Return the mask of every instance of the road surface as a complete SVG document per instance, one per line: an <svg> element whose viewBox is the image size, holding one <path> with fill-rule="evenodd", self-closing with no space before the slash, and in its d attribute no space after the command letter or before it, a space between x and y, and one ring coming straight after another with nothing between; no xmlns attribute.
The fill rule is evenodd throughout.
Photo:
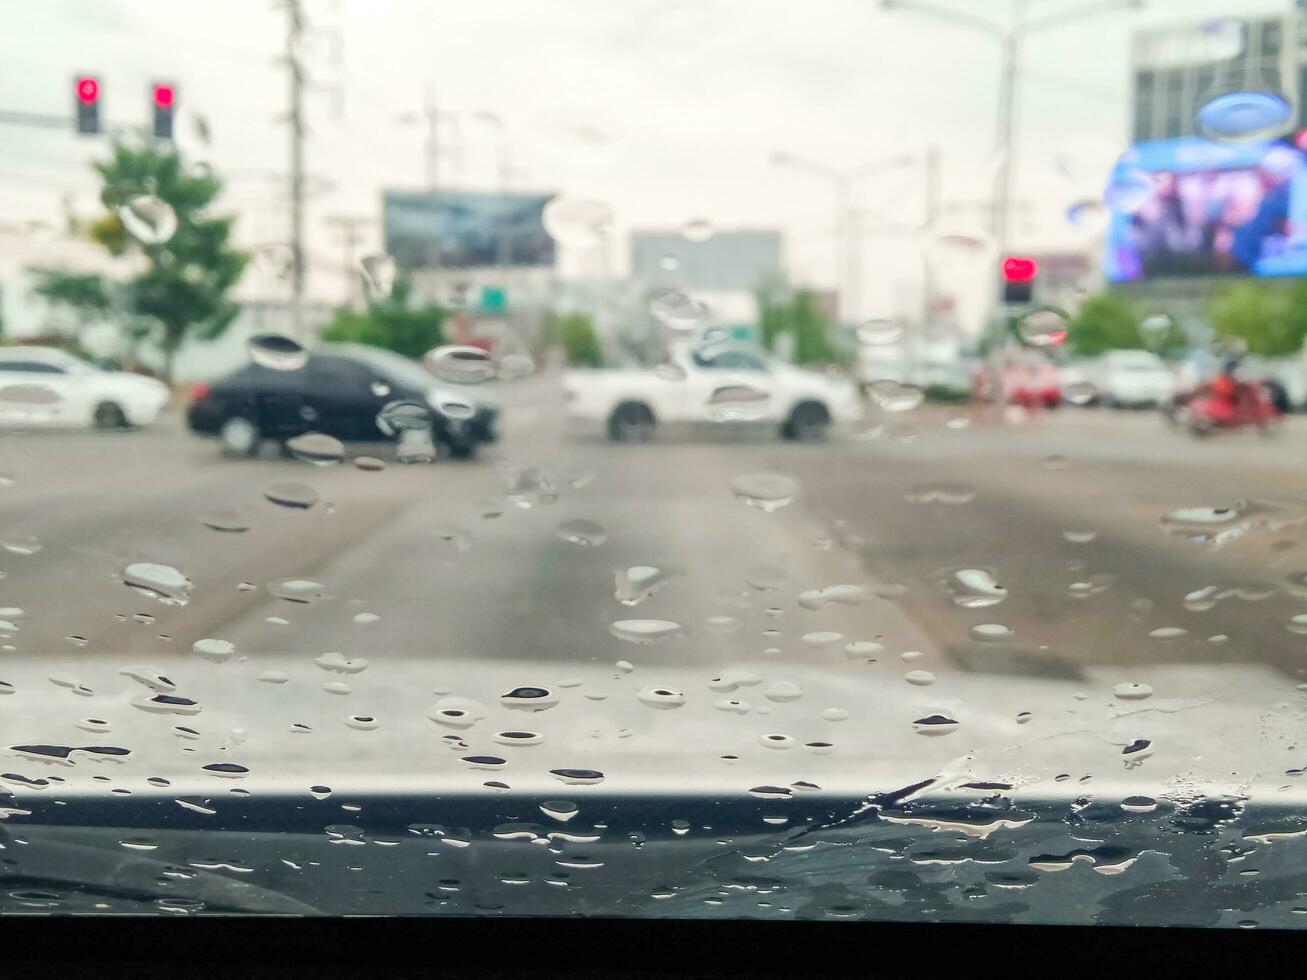
<svg viewBox="0 0 1307 980"><path fill-rule="evenodd" d="M1307 659L1289 618L1307 609L1285 583L1307 567L1299 526L1307 420L1291 419L1277 437L1235 436L1199 441L1167 430L1151 412L1063 411L1003 422L986 413L929 406L817 446L782 443L766 432L718 428L662 434L651 446L616 446L567 424L552 379L540 377L497 392L505 411L504 438L474 463L395 464L375 473L346 464L322 468L289 458L222 459L213 444L187 436L174 416L143 432L0 435L1 570L10 631L6 657L75 653L91 665L188 651L198 639L227 639L246 657L276 668L328 651L370 656L610 663L639 650L609 633L615 620L646 616L680 623L685 635L659 647L663 659L717 663L802 654L805 634L819 629L929 655L933 669L1072 677L1086 664L1257 662L1295 676ZM1228 541L1202 542L1166 532L1162 517L1181 508L1228 507L1243 499L1273 501ZM193 582L187 605L167 605L123 585L124 568L141 561L171 566ZM789 474L800 488L791 504L769 513L735 499L732 478L761 470ZM614 568L639 565L672 568L676 577L641 605L627 609L614 601ZM989 569L1006 596L991 608L960 607L944 583L956 568ZM556 499L504 499L512 467L544 467L558 485ZM798 592L838 584L871 588L868 601L810 611L795 603ZM306 510L270 503L263 491L287 480L310 486L320 501ZM285 578L320 583L310 604L272 596L267 585ZM601 526L602 542L567 541L558 526L578 519ZM1228 592L1208 608L1187 608L1184 597L1209 587ZM987 623L1012 631L1002 642L976 642L969 630ZM247 531L215 531L202 520L230 510ZM772 567L772 592L750 586L755 566Z"/></svg>

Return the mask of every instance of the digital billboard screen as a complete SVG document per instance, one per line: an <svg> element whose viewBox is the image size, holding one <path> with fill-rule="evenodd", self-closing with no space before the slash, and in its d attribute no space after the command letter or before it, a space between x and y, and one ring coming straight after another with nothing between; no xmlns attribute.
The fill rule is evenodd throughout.
<svg viewBox="0 0 1307 980"><path fill-rule="evenodd" d="M555 261L554 241L543 228L542 213L552 194L506 194L460 191L418 192L386 191L383 196L383 224L386 249L403 268L470 268L495 266L502 263L512 266L552 266Z"/></svg>
<svg viewBox="0 0 1307 980"><path fill-rule="evenodd" d="M1105 275L1112 282L1132 282L1157 278L1233 275L1280 276L1307 275L1307 157L1295 144L1279 141L1224 145L1195 137L1138 143L1123 155L1113 170L1103 198L1111 211L1105 245Z"/></svg>

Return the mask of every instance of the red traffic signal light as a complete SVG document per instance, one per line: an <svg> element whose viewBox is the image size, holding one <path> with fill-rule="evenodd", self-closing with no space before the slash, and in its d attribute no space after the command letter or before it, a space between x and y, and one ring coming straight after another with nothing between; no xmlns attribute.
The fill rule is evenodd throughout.
<svg viewBox="0 0 1307 980"><path fill-rule="evenodd" d="M99 84L96 78L88 76L77 78L75 85L76 96L79 102L90 105L99 98Z"/></svg>
<svg viewBox="0 0 1307 980"><path fill-rule="evenodd" d="M101 132L100 110L99 106L100 88L98 80L93 76L75 76L74 87L75 102L74 103L76 132L83 135L95 135Z"/></svg>
<svg viewBox="0 0 1307 980"><path fill-rule="evenodd" d="M1035 259L1021 256L1006 256L1002 264L1002 273L1005 283L1030 283L1036 278L1038 271L1038 264Z"/></svg>
<svg viewBox="0 0 1307 980"><path fill-rule="evenodd" d="M172 109L175 99L175 91L172 85L161 84L153 86L153 97L154 105L160 109Z"/></svg>

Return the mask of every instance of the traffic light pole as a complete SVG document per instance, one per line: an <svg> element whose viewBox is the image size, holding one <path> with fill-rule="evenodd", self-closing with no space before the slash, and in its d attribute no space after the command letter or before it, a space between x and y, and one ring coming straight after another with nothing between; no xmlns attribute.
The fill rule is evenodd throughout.
<svg viewBox="0 0 1307 980"><path fill-rule="evenodd" d="M303 70L298 59L304 27L300 0L287 0L289 27L286 39L286 58L289 76L290 175L289 179L292 267L291 327L295 340L304 341L303 305L305 288L304 207L305 198L303 97L304 79Z"/></svg>

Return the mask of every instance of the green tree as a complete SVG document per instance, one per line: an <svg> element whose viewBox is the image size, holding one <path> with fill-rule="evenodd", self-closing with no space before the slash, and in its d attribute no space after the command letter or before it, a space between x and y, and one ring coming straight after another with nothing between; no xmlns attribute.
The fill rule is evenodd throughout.
<svg viewBox="0 0 1307 980"><path fill-rule="evenodd" d="M799 289L787 295L775 292L759 294L759 325L763 346L773 350L777 339L782 333L793 336L793 353L795 364L823 364L843 361L843 354L831 343L829 335L830 324L821 309L818 295L811 290Z"/></svg>
<svg viewBox="0 0 1307 980"><path fill-rule="evenodd" d="M1116 293L1103 293L1086 299L1068 325L1067 346L1078 355L1092 356L1116 349L1140 349L1146 346L1139 328L1140 316L1131 299Z"/></svg>
<svg viewBox="0 0 1307 980"><path fill-rule="evenodd" d="M1213 298L1208 309L1209 318L1218 336L1238 338L1245 342L1250 353L1268 356L1282 356L1295 353L1300 350L1307 332L1307 289L1300 280L1287 288L1281 285L1250 281L1232 283Z"/></svg>
<svg viewBox="0 0 1307 980"><path fill-rule="evenodd" d="M356 311L345 308L336 309L332 321L323 329L322 338L327 341L359 343L384 348L414 359L420 359L426 352L442 344L445 338L444 325L448 311L436 305L410 307L411 286L406 280L399 280L386 300L372 303L365 311Z"/></svg>
<svg viewBox="0 0 1307 980"><path fill-rule="evenodd" d="M228 296L241 274L249 257L229 245L234 218L213 216L207 211L220 194L222 183L209 170L188 169L176 149L148 142L113 141L108 159L93 164L102 182L100 198L107 211L87 227L86 234L116 257L135 252L145 257L144 270L123 284L123 313L148 320L164 361L163 375L170 380L176 351L187 336L211 339L225 331L240 309ZM51 301L86 314L111 309L112 286L100 276L33 269L40 278L37 292ZM155 217L148 223L161 232L135 238L121 216L123 208L148 202ZM166 235L166 226L175 219L175 230Z"/></svg>
<svg viewBox="0 0 1307 980"><path fill-rule="evenodd" d="M600 367L602 363L602 351L591 319L587 314L573 313L560 318L557 325L558 336L568 364L575 367Z"/></svg>

